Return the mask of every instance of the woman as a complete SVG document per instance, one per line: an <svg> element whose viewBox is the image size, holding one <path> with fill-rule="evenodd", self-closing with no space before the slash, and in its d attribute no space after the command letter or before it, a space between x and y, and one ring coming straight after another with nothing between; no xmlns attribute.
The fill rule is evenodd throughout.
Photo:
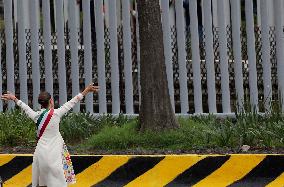
<svg viewBox="0 0 284 187"><path fill-rule="evenodd" d="M88 85L83 92L79 94L59 108L54 110L54 102L49 93L47 92L42 92L39 94L38 101L42 108L40 111L36 112L34 111L27 105L20 100L17 99L12 93L8 93L1 96L2 100L13 100L37 125L37 136L38 140L36 148L34 154L33 158L32 171L32 186L64 187L71 183L75 183L75 176L70 157L63 139L59 131L59 124L62 116L68 112L77 103L86 95L90 92L98 92L99 88L98 86L93 86L93 84Z"/></svg>

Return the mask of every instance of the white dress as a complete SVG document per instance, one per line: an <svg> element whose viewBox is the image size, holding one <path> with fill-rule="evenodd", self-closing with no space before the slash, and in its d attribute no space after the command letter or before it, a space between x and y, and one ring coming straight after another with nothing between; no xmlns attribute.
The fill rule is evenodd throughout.
<svg viewBox="0 0 284 187"><path fill-rule="evenodd" d="M57 187L66 187L67 185L66 178L64 173L63 164L64 157L62 151L63 151L64 141L59 131L59 124L62 116L72 109L76 103L83 99L83 94L79 94L58 109L54 109L53 115L42 136L39 140L36 147L33 158L32 171L32 186L34 187L38 186ZM36 123L38 119L43 110L36 112L31 109L28 105L19 100L16 104Z"/></svg>

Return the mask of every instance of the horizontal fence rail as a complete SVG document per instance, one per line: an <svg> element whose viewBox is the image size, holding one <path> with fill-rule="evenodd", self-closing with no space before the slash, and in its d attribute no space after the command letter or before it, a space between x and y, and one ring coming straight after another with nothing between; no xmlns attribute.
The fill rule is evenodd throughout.
<svg viewBox="0 0 284 187"><path fill-rule="evenodd" d="M0 88L0 92L12 91L22 100L38 110L37 97L40 90L47 90L53 95L56 106L61 105L91 82L100 85L101 89L100 93L85 98L80 105L76 106L74 111L97 113L128 114L138 114L140 101L139 72L140 55L138 24L136 2L128 0L109 1L97 0L66 1L62 0L35 0L31 2L27 0L4 0L3 26L0 30ZM228 114L241 111L271 112L273 106L278 105L284 110L283 96L284 88L283 70L284 48L284 0L265 1L243 0L162 0L161 5L161 13L164 36L163 37L168 84L172 106L177 114L191 114L214 113ZM0 101L0 111L15 108L13 104ZM27 3L30 3L35 11L27 11Z"/></svg>

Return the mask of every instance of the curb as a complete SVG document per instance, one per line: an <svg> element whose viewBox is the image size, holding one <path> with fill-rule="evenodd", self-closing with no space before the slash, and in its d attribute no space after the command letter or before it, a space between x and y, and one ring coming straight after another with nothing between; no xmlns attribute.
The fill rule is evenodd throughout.
<svg viewBox="0 0 284 187"><path fill-rule="evenodd" d="M80 186L84 187L91 186L129 186L127 187L148 186L193 186L197 187L220 186L228 186L232 187L243 186L251 186L284 187L284 155L254 154L232 154L230 155L104 155L98 156L86 155L72 156L72 160L77 179L77 183L71 186ZM31 186L32 155L24 155L4 154L0 156L0 175L4 183L4 187L15 186Z"/></svg>

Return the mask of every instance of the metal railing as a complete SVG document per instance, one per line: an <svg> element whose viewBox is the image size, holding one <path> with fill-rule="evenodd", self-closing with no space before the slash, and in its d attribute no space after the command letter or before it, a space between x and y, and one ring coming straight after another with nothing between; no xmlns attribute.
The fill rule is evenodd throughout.
<svg viewBox="0 0 284 187"><path fill-rule="evenodd" d="M46 2L42 4L43 24L38 24L37 18L31 19L30 29L26 29L19 18L17 28L13 27L12 21L13 15L8 11L13 9L11 1L5 1L5 30L0 31L1 61L0 92L13 91L24 101L37 108L36 98L41 88L53 93L56 103L60 105L76 94L88 83L92 81L100 85L101 90L98 96L87 97L74 111L86 111L94 113L135 114L139 113L139 53L140 55L137 17L133 17L128 10L130 6L128 0L121 0L122 9L121 24L117 23L116 9L108 11L109 26L105 25L102 0L95 0L95 24L91 25L89 0L83 1L82 25L78 30L74 12L76 5L74 0L70 0L68 25L64 23L63 0L56 1L55 18L56 31L52 30L50 23L50 12L46 11L50 5ZM245 11L241 9L241 1L237 0L230 1L231 10L229 22L224 20L226 7L223 0L218 1L218 15L209 15L200 26L197 17L196 0L189 3L191 22L187 28L184 22L184 14L180 14L177 10L183 10L182 1L176 1L175 8L175 19L174 23L170 20L171 11L167 0L163 0L161 5L165 52L169 89L172 103L176 113L181 114L218 113L229 114L243 109L245 103L260 112L270 111L272 101L281 103L284 87L284 52L283 16L275 17L275 24L271 25L266 18L261 20L261 27L254 24L253 0L245 0ZM284 10L275 5L283 6L283 2L279 0L274 0L274 8L278 15L284 15ZM212 0L204 0L203 7L203 12L210 12ZM268 1L261 1L261 17L265 17L269 13L263 10ZM0 110L15 107L11 104L7 105L0 102ZM212 25L212 20L214 16L219 20L219 26ZM18 2L18 16L24 13L20 11L22 5ZM115 7L116 1L110 1L109 7ZM241 11L245 12L245 17L241 17Z"/></svg>

